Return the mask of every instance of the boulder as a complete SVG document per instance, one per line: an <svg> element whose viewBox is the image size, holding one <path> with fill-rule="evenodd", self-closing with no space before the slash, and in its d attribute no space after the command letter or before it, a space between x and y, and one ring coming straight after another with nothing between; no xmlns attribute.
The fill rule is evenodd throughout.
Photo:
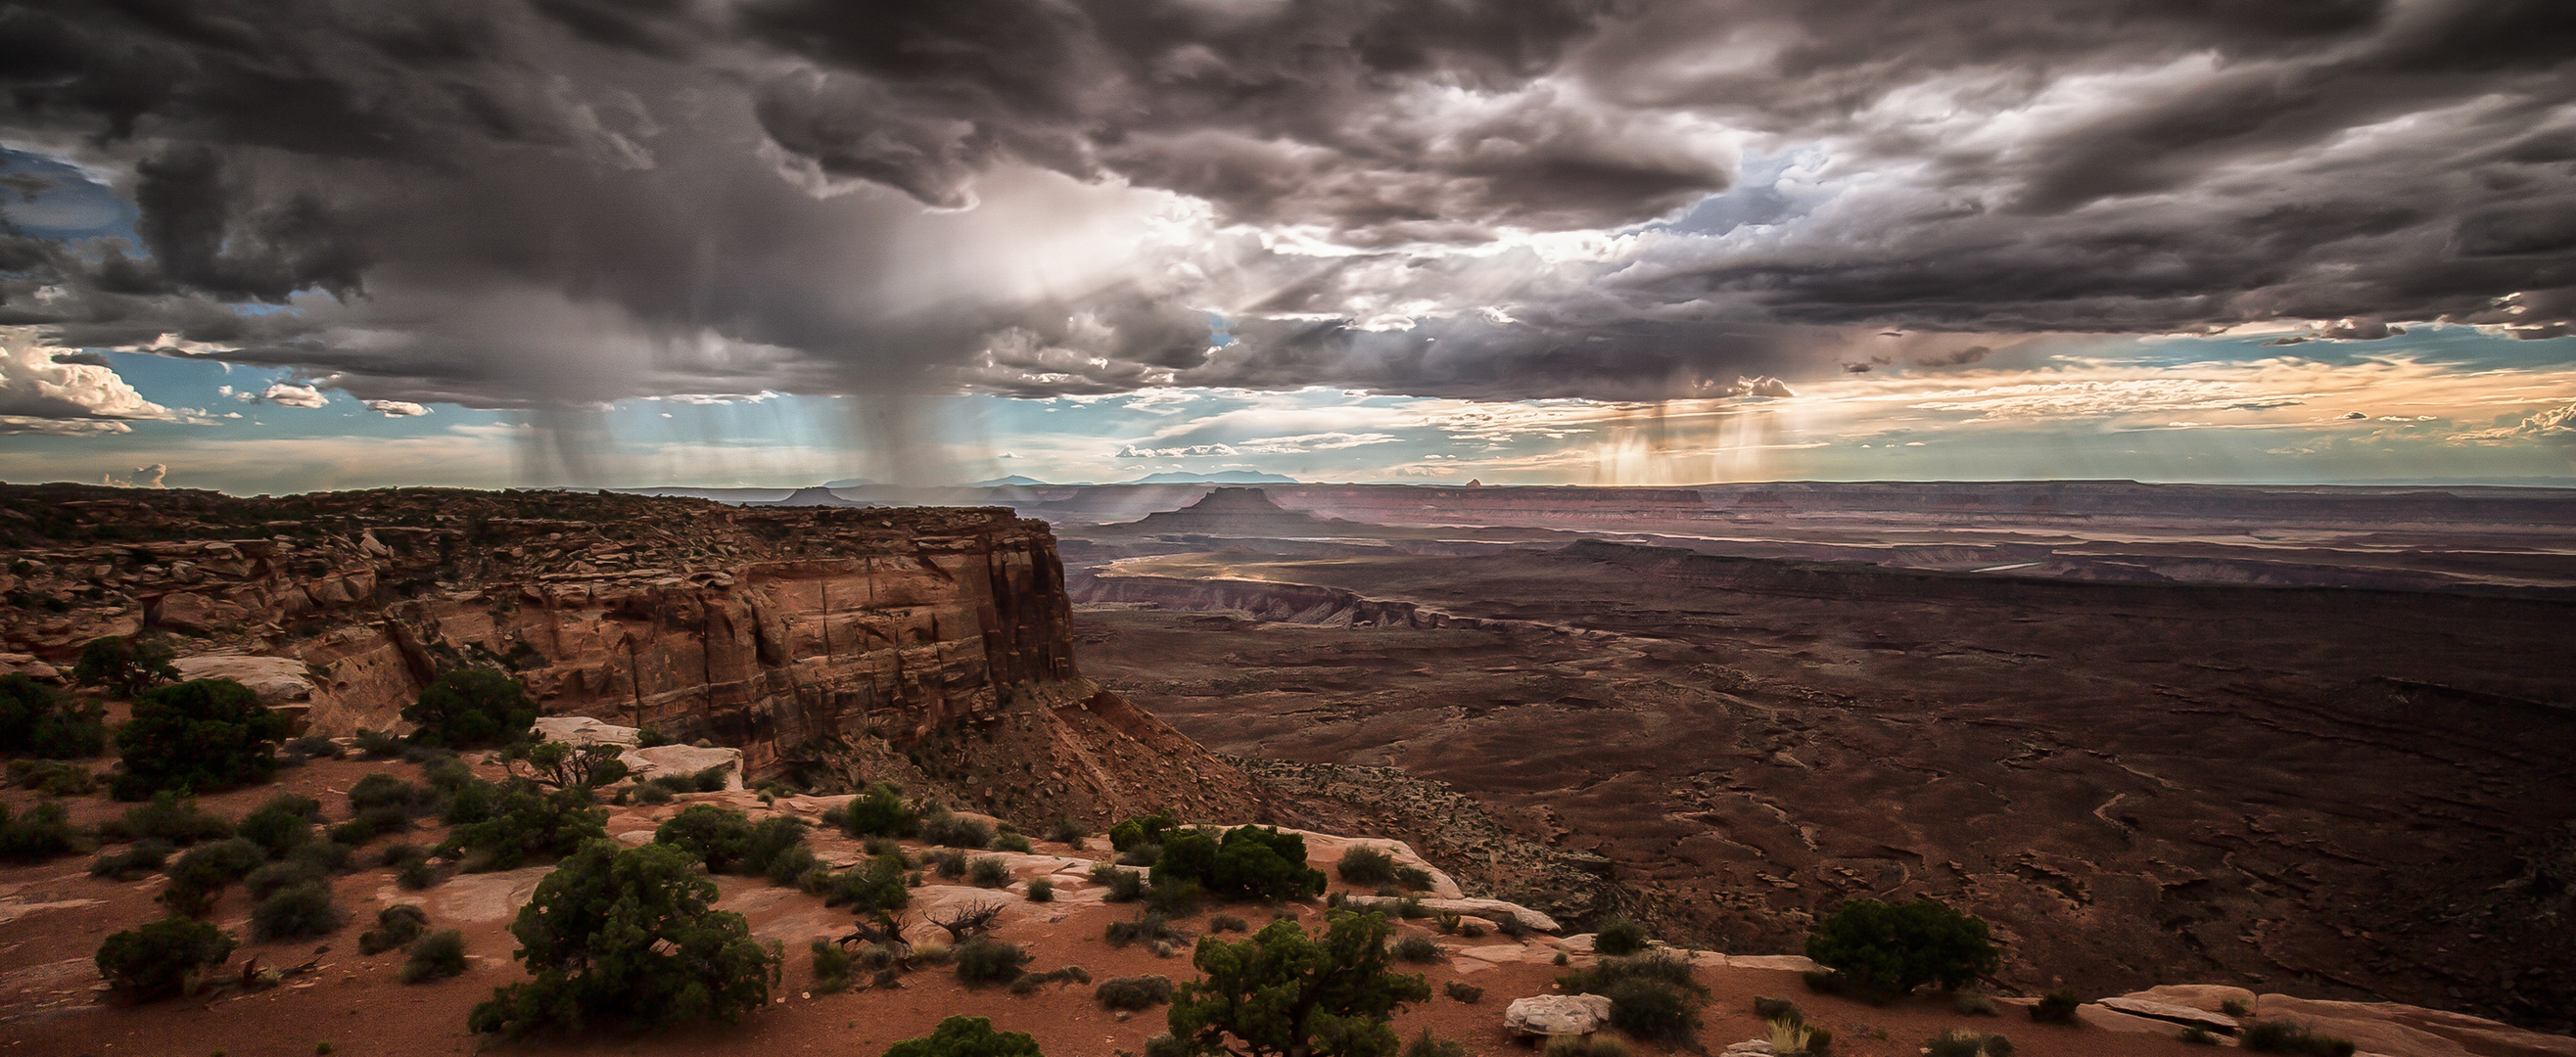
<svg viewBox="0 0 2576 1057"><path fill-rule="evenodd" d="M176 592L162 597L153 607L153 624L182 632L204 632L222 625L237 625L247 622L249 615L246 609L233 603L216 601L191 592Z"/></svg>
<svg viewBox="0 0 2576 1057"><path fill-rule="evenodd" d="M0 653L0 674L19 674L43 682L59 682L63 676L61 670L29 654L13 653Z"/></svg>
<svg viewBox="0 0 2576 1057"><path fill-rule="evenodd" d="M743 756L740 750L729 748L702 748L686 745L666 745L645 749L629 749L618 758L629 767L631 776L639 781L665 776L690 777L707 768L721 766L728 768L725 789L738 790L743 788ZM633 728L610 728L631 731Z"/></svg>
<svg viewBox="0 0 2576 1057"><path fill-rule="evenodd" d="M1544 995L1513 1000L1504 1012L1504 1028L1515 1035L1536 1036L1587 1035L1607 1025L1610 1011L1610 1000L1607 996L1585 994L1581 995Z"/></svg>
<svg viewBox="0 0 2576 1057"><path fill-rule="evenodd" d="M1730 1044L1722 1053L1728 1055L1763 1057L1776 1057L1781 1052L1767 1040L1756 1039Z"/></svg>

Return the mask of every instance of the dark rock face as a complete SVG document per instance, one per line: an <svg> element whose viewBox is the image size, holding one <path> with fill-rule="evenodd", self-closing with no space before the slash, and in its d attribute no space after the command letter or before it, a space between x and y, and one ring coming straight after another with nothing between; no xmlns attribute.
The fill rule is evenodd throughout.
<svg viewBox="0 0 2576 1057"><path fill-rule="evenodd" d="M1286 510L1273 503L1261 488L1217 487L1195 503L1181 510L1153 513L1131 524L1095 530L1102 534L1127 535L1184 534L1214 536L1271 537L1327 536L1335 534L1337 526L1345 531L1357 526L1303 512Z"/></svg>
<svg viewBox="0 0 2576 1057"><path fill-rule="evenodd" d="M195 651L221 647L300 658L320 674L308 721L323 732L392 728L419 688L447 666L482 665L513 670L548 713L586 715L743 748L754 780L786 772L943 784L978 806L1100 819L1161 803L1200 805L1209 817L1244 818L1263 809L1249 781L1079 674L1071 650L1069 602L1048 527L998 509L735 509L703 501L629 496L412 490L243 500L214 495L46 486L0 488L11 532L0 593L18 601L0 621L5 650L62 660L94 636L150 629L199 638ZM970 744L966 732L1020 736L1016 759Z"/></svg>

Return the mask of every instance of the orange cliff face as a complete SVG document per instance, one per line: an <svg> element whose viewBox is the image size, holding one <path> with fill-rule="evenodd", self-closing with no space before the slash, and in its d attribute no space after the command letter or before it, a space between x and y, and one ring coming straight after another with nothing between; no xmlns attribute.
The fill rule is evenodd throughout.
<svg viewBox="0 0 2576 1057"><path fill-rule="evenodd" d="M1202 749L1080 676L1072 652L1069 602L1049 528L1000 508L738 509L702 501L603 494L398 490L261 499L55 485L0 487L0 648L64 667L91 637L153 629L173 636L179 653L239 652L296 658L313 677L307 722L323 734L398 727L399 713L441 669L478 665L512 670L548 714L577 714L742 748L755 782L784 774L946 789L958 801L992 810L1101 819L1166 806L1215 821L1246 821L1267 811L1253 784Z"/></svg>

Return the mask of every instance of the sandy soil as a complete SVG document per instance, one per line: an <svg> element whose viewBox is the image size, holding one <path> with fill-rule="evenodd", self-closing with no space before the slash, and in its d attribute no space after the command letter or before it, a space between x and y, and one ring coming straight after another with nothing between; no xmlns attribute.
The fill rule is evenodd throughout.
<svg viewBox="0 0 2576 1057"><path fill-rule="evenodd" d="M334 880L334 893L353 922L325 940L242 944L231 963L283 967L317 960L317 970L271 990L123 1006L107 998L88 959L106 934L157 917L159 878L121 884L88 877L83 857L0 871L0 1054L304 1056L328 1042L332 1054L545 1053L553 1054L876 1053L897 1040L925 1034L949 1014L985 1015L1004 1029L1029 1031L1058 1056L1136 1051L1164 1025L1160 1009L1125 1018L1099 1008L1088 986L1065 986L1018 998L999 988L965 989L945 967L906 975L900 990L813 994L805 944L844 929L848 916L805 895L751 878L721 877L722 906L746 912L759 936L782 941L790 956L776 1003L734 1026L711 1025L640 1035L610 1030L497 1044L464 1031L465 1013L497 987L525 977L511 958L507 919L543 870L449 878L424 893L403 892L386 869L364 868ZM1750 1005L1755 995L1792 995L1843 1038L1837 1052L1867 1057L1914 1054L1922 1040L1952 1025L2005 1031L2027 1055L2172 1054L2188 1048L2164 1037L2032 1024L2018 1018L1962 1018L1931 997L1884 1008L1806 994L1789 972L1706 968L1701 977L1712 992L1700 1043L1713 1049L1760 1033ZM1460 978L1487 990L1475 1006L1440 996L1396 1018L1407 1036L1425 1026L1482 1054L1527 1053L1501 1030L1501 1010L1514 997L1552 992L1551 940L1536 936L1528 948L1497 935L1478 940L1440 939L1512 952L1527 960L1502 964L1461 957L1424 969L1434 988ZM1055 904L1016 903L999 934L1035 952L1035 970L1080 964L1096 979L1153 973L1192 979L1187 955L1159 958L1142 946L1113 949L1100 938L1106 923L1134 915L1131 907L1103 905L1075 888ZM473 962L462 978L415 987L398 983L399 951L360 957L355 939L377 910L392 901L420 901L432 910L432 928L462 928ZM416 779L417 768L390 761L322 761L283 772L279 784L205 798L206 807L236 817L281 788L324 800L334 820L347 815L344 792L360 775L381 770ZM1233 913L1258 926L1279 911L1320 923L1320 906L1212 906L1179 922L1186 932L1203 933L1212 914ZM633 834L696 799L724 799L711 795L662 808L618 811L610 832ZM246 938L248 897L235 888L211 917ZM75 798L76 816L90 822L122 809L99 797ZM827 858L855 853L843 837L817 833L816 844ZM426 844L441 835L432 829L393 838ZM1040 845L1040 853L1083 854L1062 845ZM921 891L921 900L943 897L935 883ZM12 790L13 808L31 798Z"/></svg>

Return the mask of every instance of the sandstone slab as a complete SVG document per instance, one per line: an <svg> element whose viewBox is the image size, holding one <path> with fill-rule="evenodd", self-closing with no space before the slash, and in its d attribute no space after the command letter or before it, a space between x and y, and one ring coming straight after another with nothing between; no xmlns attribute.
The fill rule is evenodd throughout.
<svg viewBox="0 0 2576 1057"><path fill-rule="evenodd" d="M2399 1004L2325 1001L2274 994L2259 995L2252 1007L2256 1019L2289 1019L2317 1032L2352 1040L2365 1052L2403 1057L2576 1057L2576 1037L2538 1033L2470 1015Z"/></svg>
<svg viewBox="0 0 2576 1057"><path fill-rule="evenodd" d="M726 790L743 790L743 755L740 750L729 748L700 748L684 745L666 745L645 749L629 749L618 758L628 766L633 777L638 781L667 776L690 777L710 767L726 767Z"/></svg>
<svg viewBox="0 0 2576 1057"><path fill-rule="evenodd" d="M213 678L231 679L254 691L265 705L310 704L319 688L301 658L222 653L176 657L171 663L182 680Z"/></svg>
<svg viewBox="0 0 2576 1057"><path fill-rule="evenodd" d="M1497 921L1513 918L1534 931L1555 932L1561 927L1551 916L1502 900L1461 898L1427 898L1419 900L1420 906L1435 912L1468 915ZM1345 904L1363 909L1393 909L1404 900L1396 897L1350 895L1345 897Z"/></svg>
<svg viewBox="0 0 2576 1057"><path fill-rule="evenodd" d="M1515 1035L1536 1036L1587 1035L1607 1025L1610 1011L1610 999L1605 996L1584 994L1536 996L1514 1000L1504 1011L1504 1028Z"/></svg>
<svg viewBox="0 0 2576 1057"><path fill-rule="evenodd" d="M1798 972L1818 971L1824 968L1807 957L1800 955L1719 955L1724 965L1730 968L1772 970Z"/></svg>
<svg viewBox="0 0 2576 1057"><path fill-rule="evenodd" d="M1353 848L1370 848L1386 854L1399 866L1408 866L1423 870L1430 876L1432 883L1426 895L1441 899L1464 899L1464 892L1453 878L1424 859L1407 842L1385 838L1344 836L1313 831L1282 828L1284 832L1299 834L1305 838L1309 864L1331 875L1340 858Z"/></svg>
<svg viewBox="0 0 2576 1057"><path fill-rule="evenodd" d="M2098 1004L2108 1009L2131 1015L2175 1022L2179 1024L2200 1026L2211 1030L2233 1034L2240 1023L2236 1017L2188 1006L2135 997L2121 996L2100 999Z"/></svg>
<svg viewBox="0 0 2576 1057"><path fill-rule="evenodd" d="M633 747L639 743L639 728L613 725L588 716L545 716L536 720L532 728L542 740L558 741L577 746L609 745Z"/></svg>
<svg viewBox="0 0 2576 1057"><path fill-rule="evenodd" d="M410 892L388 884L376 892L375 901L384 905L408 904L425 906L433 921L467 924L511 921L533 895L538 885L556 867L547 865L500 872L459 875L425 892Z"/></svg>

